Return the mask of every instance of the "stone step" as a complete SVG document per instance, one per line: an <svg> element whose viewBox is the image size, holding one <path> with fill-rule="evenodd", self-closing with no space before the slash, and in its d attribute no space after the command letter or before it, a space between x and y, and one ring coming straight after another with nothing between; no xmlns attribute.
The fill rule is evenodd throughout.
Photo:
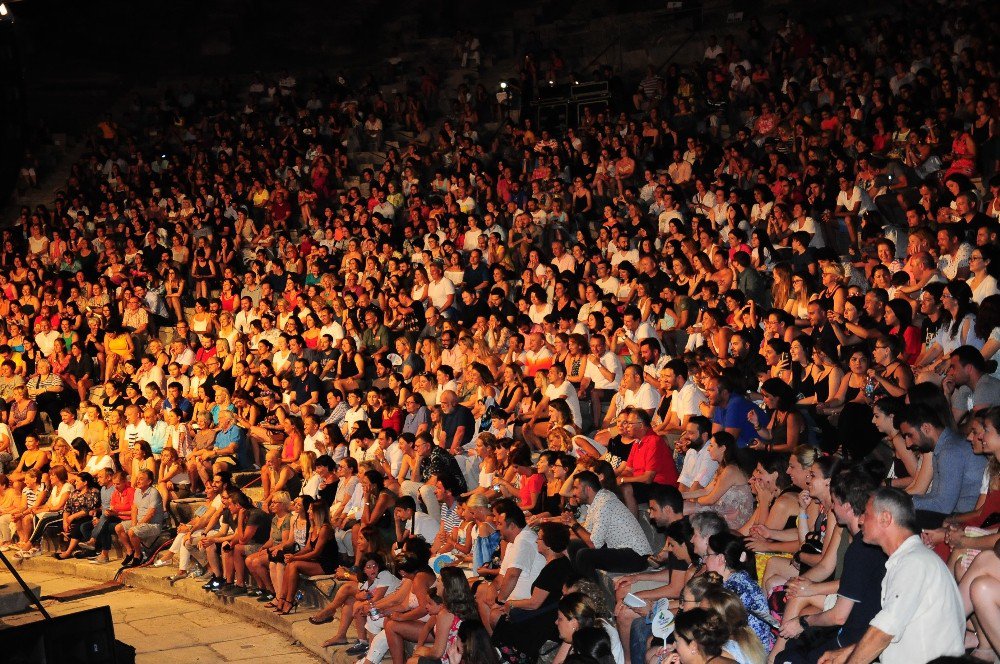
<svg viewBox="0 0 1000 664"><path fill-rule="evenodd" d="M0 616L6 616L22 612L34 603L26 595L19 584L12 580L10 583L0 585ZM41 586L35 583L27 582L29 588L37 597L41 597Z"/></svg>
<svg viewBox="0 0 1000 664"><path fill-rule="evenodd" d="M214 610L230 613L243 619L260 623L296 641L324 661L331 661L337 664L352 664L358 660L344 655L344 648L334 649L332 659L330 651L320 645L333 634L332 624L313 626L307 619L314 611L303 607L286 616L278 615L253 598L241 597L221 597L201 589L202 581L187 578L171 584L168 578L177 572L176 567L169 565L161 568L146 567L124 570L119 581L125 586L158 593L199 604ZM35 570L46 573L70 575L105 583L113 581L119 569L115 561L106 565L94 565L85 560L59 561L49 557L35 557L13 562L22 572ZM348 638L353 644L355 631L352 625ZM332 597L334 591L323 589L323 594Z"/></svg>

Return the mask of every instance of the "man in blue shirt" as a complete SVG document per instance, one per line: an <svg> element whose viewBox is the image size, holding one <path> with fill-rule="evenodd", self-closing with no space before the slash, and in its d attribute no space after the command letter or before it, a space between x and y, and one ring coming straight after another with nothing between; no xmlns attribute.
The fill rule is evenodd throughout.
<svg viewBox="0 0 1000 664"><path fill-rule="evenodd" d="M946 427L943 415L925 404L918 404L907 409L901 418L899 429L906 445L917 453L932 452L933 476L931 486L924 494L912 496L918 523L923 529L940 527L945 517L955 513L969 512L974 509L979 497L987 458L974 453L970 443L958 433Z"/></svg>
<svg viewBox="0 0 1000 664"><path fill-rule="evenodd" d="M213 473L222 470L248 470L251 466L251 458L244 431L235 422L235 415L230 411L224 410L219 412L219 428L215 438L214 448L210 453L208 461L212 461Z"/></svg>
<svg viewBox="0 0 1000 664"><path fill-rule="evenodd" d="M189 422L193 413L193 406L192 402L183 396L181 383L175 381L170 383L167 387L167 399L164 400L162 407L164 411L173 410L177 412L181 422Z"/></svg>
<svg viewBox="0 0 1000 664"><path fill-rule="evenodd" d="M763 411L745 397L742 392L742 388L737 386L736 381L725 374L717 378L710 378L706 381L705 389L710 404L713 408L712 420L713 424L713 432L725 431L736 437L738 448L747 448L756 436L756 431L748 419L748 415L751 411L756 412L759 421L763 421L764 415Z"/></svg>

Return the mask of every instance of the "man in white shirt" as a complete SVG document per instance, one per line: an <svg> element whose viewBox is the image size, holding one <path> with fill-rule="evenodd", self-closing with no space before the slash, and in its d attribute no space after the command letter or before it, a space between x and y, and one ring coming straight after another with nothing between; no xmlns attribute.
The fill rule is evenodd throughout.
<svg viewBox="0 0 1000 664"><path fill-rule="evenodd" d="M60 336L58 332L51 329L51 324L48 318L42 317L37 321L38 331L35 335L34 340L37 347L44 357L48 357L52 354L56 341L58 341Z"/></svg>
<svg viewBox="0 0 1000 664"><path fill-rule="evenodd" d="M249 296L242 296L240 308L234 316L234 326L236 330L242 334L247 335L251 334L251 323L259 318L254 309L254 304L253 299Z"/></svg>
<svg viewBox="0 0 1000 664"><path fill-rule="evenodd" d="M532 596L531 587L545 563L545 559L537 550L537 534L527 526L523 512L512 499L505 499L497 502L493 507L494 524L503 539L508 543L501 563L500 572L494 581L481 583L476 593L477 609L484 625L490 633L503 611L503 605L508 601L526 599Z"/></svg>
<svg viewBox="0 0 1000 664"><path fill-rule="evenodd" d="M302 417L302 423L304 434L303 447L303 451L313 452L317 457L323 454L327 454L333 452L330 448L328 435L320 428L319 424L313 416Z"/></svg>
<svg viewBox="0 0 1000 664"><path fill-rule="evenodd" d="M573 481L573 500L576 504L589 506L584 520L581 524L568 515L563 517L564 522L570 526L574 538L569 547L576 570L583 576L594 579L596 570L631 573L644 570L648 565L647 556L654 553L637 519L614 493L602 487L598 476L590 471L582 471L576 475Z"/></svg>
<svg viewBox="0 0 1000 664"><path fill-rule="evenodd" d="M597 278L595 282L602 293L606 295L617 296L617 292L620 286L620 282L617 277L612 275L612 264L605 260L601 260L597 266Z"/></svg>
<svg viewBox="0 0 1000 664"><path fill-rule="evenodd" d="M664 424L668 432L684 431L690 418L701 414L701 404L706 402L707 398L689 377L687 365L682 359L675 359L668 362L661 373L661 385L664 389L672 394L670 405L664 420Z"/></svg>
<svg viewBox="0 0 1000 664"><path fill-rule="evenodd" d="M576 426L582 426L582 417L580 405L576 389L566 378L567 369L563 363L555 363L547 371L549 383L546 387L542 398L529 420L524 426L522 430L525 441L533 449L542 449L546 447L543 442L547 435L551 424L547 421L549 404L558 399L565 399Z"/></svg>
<svg viewBox="0 0 1000 664"><path fill-rule="evenodd" d="M454 285L444 274L440 265L432 262L428 269L430 280L427 289L427 294L431 304L440 311L445 318L449 318L453 313L452 309L455 298L455 290Z"/></svg>
<svg viewBox="0 0 1000 664"><path fill-rule="evenodd" d="M402 543L409 537L421 537L429 544L433 543L440 529L440 521L427 514L416 509L416 502L412 496L404 495L397 500L394 512L397 544L393 547L397 553L401 552Z"/></svg>
<svg viewBox="0 0 1000 664"><path fill-rule="evenodd" d="M60 410L61 422L57 429L57 435L68 443L72 444L75 439L84 437L86 426L82 420L77 419L73 409L69 408L64 408Z"/></svg>
<svg viewBox="0 0 1000 664"><path fill-rule="evenodd" d="M958 588L950 571L941 559L921 542L913 501L909 495L895 488L880 488L869 501L861 522L864 542L881 547L889 557L882 585L882 609L871 621L867 630L856 645L827 652L819 659L819 664L867 664L877 659L883 664L907 664L931 661L944 656L963 656L966 615Z"/></svg>
<svg viewBox="0 0 1000 664"><path fill-rule="evenodd" d="M334 319L332 309L328 306L324 306L319 309L318 314L321 324L320 334L330 336L334 344L335 344L346 336L343 326Z"/></svg>
<svg viewBox="0 0 1000 664"><path fill-rule="evenodd" d="M633 362L638 362L640 357L639 344L644 339L654 339L660 344L655 328L648 322L642 321L642 315L638 307L628 306L623 313L623 326L617 330L612 341L612 350L620 356L629 356Z"/></svg>
<svg viewBox="0 0 1000 664"><path fill-rule="evenodd" d="M685 426L685 430L675 444L674 449L678 454L684 453L684 460L677 486L684 492L696 490L707 487L713 479L717 471L719 464L711 458L708 448L707 443L712 434L712 423L710 419L702 415L696 415L688 420Z"/></svg>
<svg viewBox="0 0 1000 664"><path fill-rule="evenodd" d="M586 394L588 389L590 394L593 420L594 424L602 422L612 399L619 388L623 371L622 366L617 356L608 350L605 337L601 334L594 334L590 340L590 354L587 358L587 363L581 383L580 394Z"/></svg>
<svg viewBox="0 0 1000 664"><path fill-rule="evenodd" d="M161 394L165 393L165 377L162 369L156 363L155 358L151 355L146 354L141 357L140 366L135 375L134 382L139 385L140 390L144 390L148 384L155 384L159 389Z"/></svg>

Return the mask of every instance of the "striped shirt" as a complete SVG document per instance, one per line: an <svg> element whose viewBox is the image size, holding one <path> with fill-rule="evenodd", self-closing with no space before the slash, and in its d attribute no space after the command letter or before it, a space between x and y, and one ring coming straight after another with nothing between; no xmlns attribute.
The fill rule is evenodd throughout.
<svg viewBox="0 0 1000 664"><path fill-rule="evenodd" d="M456 500L450 508L446 503L441 503L441 526L448 534L461 525L462 521L461 517L457 513L458 502Z"/></svg>

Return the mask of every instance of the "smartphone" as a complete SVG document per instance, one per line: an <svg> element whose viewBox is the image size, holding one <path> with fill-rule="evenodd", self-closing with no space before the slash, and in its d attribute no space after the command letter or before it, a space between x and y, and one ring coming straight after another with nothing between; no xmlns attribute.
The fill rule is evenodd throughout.
<svg viewBox="0 0 1000 664"><path fill-rule="evenodd" d="M647 602L632 593L627 593L623 599L623 603L627 606L631 608L638 608L642 607L647 606Z"/></svg>

